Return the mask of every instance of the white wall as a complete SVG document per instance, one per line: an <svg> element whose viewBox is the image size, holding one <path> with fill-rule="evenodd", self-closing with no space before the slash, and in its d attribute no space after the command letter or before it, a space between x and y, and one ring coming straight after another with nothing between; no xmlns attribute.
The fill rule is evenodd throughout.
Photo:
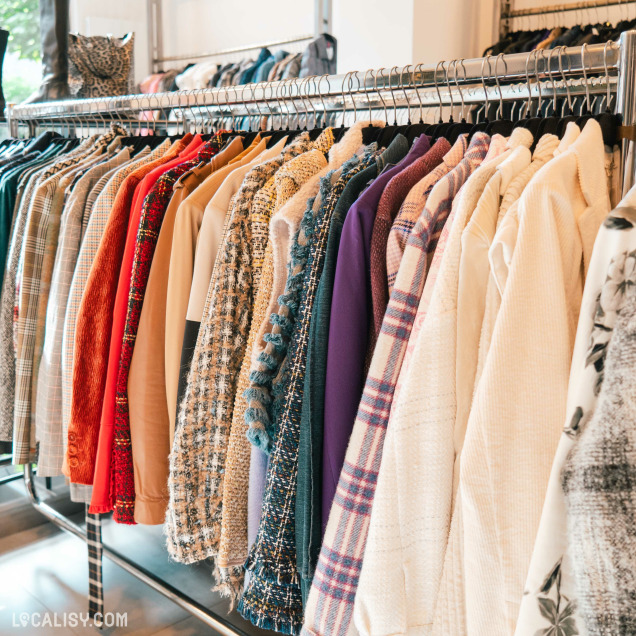
<svg viewBox="0 0 636 636"><path fill-rule="evenodd" d="M342 73L349 71L409 64L426 63L479 56L496 38L496 12L499 0L333 0L333 34L338 40L338 70ZM164 55L211 51L313 33L314 0L163 0ZM142 79L149 70L145 0L71 0L71 29L90 35L110 33L121 35L132 29L136 34L135 48L136 80ZM540 26L566 25L583 20L618 20L629 11L636 18L635 2L629 8L602 9L595 11L565 13L533 19L514 20L513 28L536 28ZM515 8L543 6L547 0L515 0ZM560 0L562 4L577 0Z"/></svg>

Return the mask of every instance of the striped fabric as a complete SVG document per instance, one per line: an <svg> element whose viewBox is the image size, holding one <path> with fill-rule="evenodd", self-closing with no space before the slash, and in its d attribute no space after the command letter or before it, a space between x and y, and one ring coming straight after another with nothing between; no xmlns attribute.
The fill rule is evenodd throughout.
<svg viewBox="0 0 636 636"><path fill-rule="evenodd" d="M410 191L401 206L391 228L386 248L387 264L387 276L390 296L392 291L406 245L411 232L425 206L429 194L440 179L457 166L463 157L468 145L467 135L461 135L443 158L442 163L435 168L420 180Z"/></svg>
<svg viewBox="0 0 636 636"><path fill-rule="evenodd" d="M462 162L437 185L434 199L432 194L408 242L409 254L405 253L383 322L372 360L329 519L317 568L307 604L303 633L325 636L344 636L352 627L353 606L359 579L385 434L395 387L424 284L429 253L435 246L456 194L487 153L490 137L483 133L476 133Z"/></svg>

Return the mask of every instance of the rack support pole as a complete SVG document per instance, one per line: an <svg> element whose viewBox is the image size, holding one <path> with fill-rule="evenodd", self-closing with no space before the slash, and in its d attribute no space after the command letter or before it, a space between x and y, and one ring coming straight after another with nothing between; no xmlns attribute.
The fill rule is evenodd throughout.
<svg viewBox="0 0 636 636"><path fill-rule="evenodd" d="M117 551L104 545L102 552L116 564L179 606L217 631L223 636L248 636L245 632L236 627L224 618L216 614L195 600L185 595L180 591L141 566L135 563ZM27 491L33 506L51 522L63 530L87 542L86 532L79 526L47 504L39 499L33 478L33 472L31 464L24 464L24 478Z"/></svg>
<svg viewBox="0 0 636 636"><path fill-rule="evenodd" d="M630 127L636 125L636 30L629 30L620 35L620 45L619 74L617 90L617 111L622 117L622 125ZM622 194L624 197L634 184L636 167L635 154L635 142L629 139L622 139L621 158Z"/></svg>

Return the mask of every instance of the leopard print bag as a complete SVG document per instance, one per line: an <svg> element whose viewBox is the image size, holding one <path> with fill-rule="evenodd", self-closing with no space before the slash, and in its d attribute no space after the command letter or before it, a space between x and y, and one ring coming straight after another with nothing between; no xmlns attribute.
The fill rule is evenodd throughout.
<svg viewBox="0 0 636 636"><path fill-rule="evenodd" d="M134 66L133 62L134 42L134 33L129 33L121 38L115 38L111 36L87 36L70 33L69 38L69 88L72 96L78 98L90 98L129 94L133 92Z"/></svg>

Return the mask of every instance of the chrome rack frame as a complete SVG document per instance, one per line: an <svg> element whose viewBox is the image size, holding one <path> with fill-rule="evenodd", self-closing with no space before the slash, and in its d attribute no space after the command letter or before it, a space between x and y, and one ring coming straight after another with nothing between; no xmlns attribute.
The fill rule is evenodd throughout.
<svg viewBox="0 0 636 636"><path fill-rule="evenodd" d="M261 114L263 105L271 113L282 112L282 104L313 102L319 103L324 111L345 112L366 116L365 110L383 110L386 119L399 108L413 109L436 106L492 101L517 100L528 101L536 96L550 99L556 95L574 95L607 94L608 90L616 95L616 112L621 115L624 129L621 158L622 190L624 194L634 185L636 125L636 30L622 33L619 43L565 49L554 55L524 54L454 61L447 65L425 66L371 70L361 73L300 79L220 89L56 102L25 106L10 105L7 110L12 132L16 136L19 124L27 124L33 133L39 123L80 122L121 121L121 115L156 109L187 110L208 118L217 113L224 115ZM240 629L113 549L104 545L104 554L124 569L225 636L246 636ZM33 478L33 470L30 464L24 467L25 484L34 507L58 527L84 540L85 531L38 498Z"/></svg>

